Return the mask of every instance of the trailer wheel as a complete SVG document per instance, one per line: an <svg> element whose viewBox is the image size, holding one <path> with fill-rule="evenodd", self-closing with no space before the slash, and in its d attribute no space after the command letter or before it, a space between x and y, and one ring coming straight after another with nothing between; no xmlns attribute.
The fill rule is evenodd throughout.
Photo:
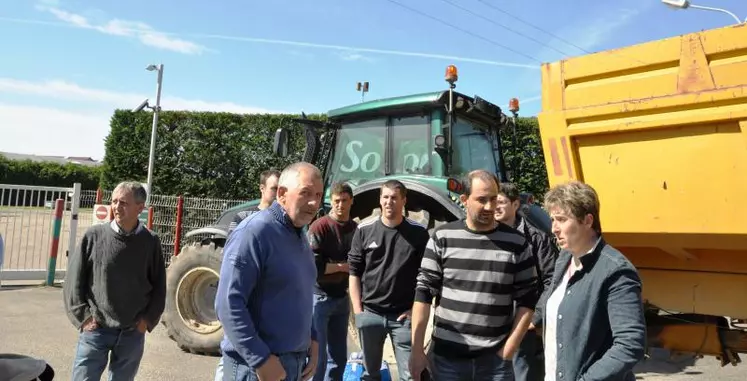
<svg viewBox="0 0 747 381"><path fill-rule="evenodd" d="M184 351L197 354L212 355L220 355L220 343L223 337L222 325L218 320L214 305L222 259L223 248L211 243L207 245L195 245L186 247L172 262L167 270L167 287L166 306L163 321L167 329L168 335Z"/></svg>

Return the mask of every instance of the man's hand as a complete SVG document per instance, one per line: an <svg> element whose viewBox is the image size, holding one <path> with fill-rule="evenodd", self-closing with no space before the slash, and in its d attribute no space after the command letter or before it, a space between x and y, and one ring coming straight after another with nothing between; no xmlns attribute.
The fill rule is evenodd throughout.
<svg viewBox="0 0 747 381"><path fill-rule="evenodd" d="M83 324L81 327L81 330L90 332L98 328L98 324L94 318L93 317L89 317Z"/></svg>
<svg viewBox="0 0 747 381"><path fill-rule="evenodd" d="M140 319L137 324L137 329L140 333L145 334L147 330L148 326L146 321L144 320L146 319Z"/></svg>
<svg viewBox="0 0 747 381"><path fill-rule="evenodd" d="M409 310L401 314L397 319L397 321L402 322L406 319L411 316L411 310Z"/></svg>
<svg viewBox="0 0 747 381"><path fill-rule="evenodd" d="M421 374L425 368L430 370L430 365L428 361L427 357L423 349L417 349L413 348L410 357L409 368L412 380L420 380Z"/></svg>
<svg viewBox="0 0 747 381"><path fill-rule="evenodd" d="M537 329L537 327L532 323L531 322L528 328L528 331L534 331L537 336L542 337L543 331L542 329Z"/></svg>
<svg viewBox="0 0 747 381"><path fill-rule="evenodd" d="M256 370L257 375L260 381L280 381L285 380L287 376L285 371L278 357L274 355L270 355L266 362Z"/></svg>
<svg viewBox="0 0 747 381"><path fill-rule="evenodd" d="M498 351L497 355L503 359L507 361L511 361L513 357L518 347L518 346L514 344L509 340L508 340L504 346Z"/></svg>
<svg viewBox="0 0 747 381"><path fill-rule="evenodd" d="M338 263L337 266L337 270L340 272L349 273L349 265L346 261L345 263Z"/></svg>
<svg viewBox="0 0 747 381"><path fill-rule="evenodd" d="M318 353L319 349L317 341L312 340L311 345L309 351L309 362L303 370L301 380L306 381L312 378L315 374L318 360Z"/></svg>

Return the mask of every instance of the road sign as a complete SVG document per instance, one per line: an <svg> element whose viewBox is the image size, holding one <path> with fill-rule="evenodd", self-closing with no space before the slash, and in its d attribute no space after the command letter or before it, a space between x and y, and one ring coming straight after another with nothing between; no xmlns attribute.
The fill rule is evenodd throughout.
<svg viewBox="0 0 747 381"><path fill-rule="evenodd" d="M99 204L95 204L93 208L93 216L92 225L102 224L103 223L107 223L111 221L110 216L110 205Z"/></svg>

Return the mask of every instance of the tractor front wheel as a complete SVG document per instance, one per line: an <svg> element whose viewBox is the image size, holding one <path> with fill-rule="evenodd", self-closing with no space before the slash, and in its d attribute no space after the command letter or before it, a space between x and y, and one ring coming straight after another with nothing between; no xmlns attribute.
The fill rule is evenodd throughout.
<svg viewBox="0 0 747 381"><path fill-rule="evenodd" d="M166 308L164 313L163 322L167 329L168 335L184 351L197 354L216 355L220 354L220 343L223 337L223 330L214 307L222 258L223 248L212 243L208 245L195 245L186 247L178 256L174 258L167 271L167 287Z"/></svg>

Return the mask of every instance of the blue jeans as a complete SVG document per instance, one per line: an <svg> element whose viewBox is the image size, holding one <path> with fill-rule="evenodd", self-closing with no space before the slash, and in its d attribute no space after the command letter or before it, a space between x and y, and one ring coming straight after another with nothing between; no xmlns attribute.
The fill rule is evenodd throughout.
<svg viewBox="0 0 747 381"><path fill-rule="evenodd" d="M223 381L258 381L259 379L255 369L242 360L237 360L224 354L223 357ZM286 373L286 377L283 381L302 381L302 376L303 370L306 366L308 359L308 354L305 352L292 352L277 355Z"/></svg>
<svg viewBox="0 0 747 381"><path fill-rule="evenodd" d="M542 340L537 334L535 330L529 330L526 333L518 349L513 358L513 362L515 377L516 381L544 381L544 353Z"/></svg>
<svg viewBox="0 0 747 381"><path fill-rule="evenodd" d="M313 324L316 331L316 336L319 347L319 354L317 368L313 381L341 381L347 361L347 337L350 303L347 295L343 297L329 297L325 295L314 294Z"/></svg>
<svg viewBox="0 0 747 381"><path fill-rule="evenodd" d="M411 352L411 321L409 317L403 321L397 321L398 314L381 315L369 310L365 310L355 316L355 323L358 331L365 367L365 371L361 378L362 381L377 381L381 380L380 370L383 356L383 349L387 334L389 335L393 344L399 377L400 381L412 381L409 369L409 360Z"/></svg>
<svg viewBox="0 0 747 381"><path fill-rule="evenodd" d="M100 380L102 374L108 363L109 366L109 381L132 381L137 373L144 350L145 334L141 333L135 329L124 330L108 328L98 328L92 331L84 331L80 333L73 367L71 380L78 381Z"/></svg>
<svg viewBox="0 0 747 381"><path fill-rule="evenodd" d="M514 376L512 362L503 359L496 354L491 352L473 359L451 358L447 358L434 353L431 354L430 359L432 370L431 379L437 381L514 381Z"/></svg>

